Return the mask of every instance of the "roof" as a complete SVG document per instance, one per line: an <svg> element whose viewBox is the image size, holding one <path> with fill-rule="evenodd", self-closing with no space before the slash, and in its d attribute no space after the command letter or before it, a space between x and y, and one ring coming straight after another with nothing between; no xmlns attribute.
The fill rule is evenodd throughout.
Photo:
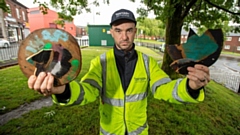
<svg viewBox="0 0 240 135"><path fill-rule="evenodd" d="M239 36L240 38L240 33L235 33L231 32L226 34L228 36Z"/></svg>
<svg viewBox="0 0 240 135"><path fill-rule="evenodd" d="M12 0L12 2L13 2L27 9L29 8L27 7L21 3L16 0Z"/></svg>

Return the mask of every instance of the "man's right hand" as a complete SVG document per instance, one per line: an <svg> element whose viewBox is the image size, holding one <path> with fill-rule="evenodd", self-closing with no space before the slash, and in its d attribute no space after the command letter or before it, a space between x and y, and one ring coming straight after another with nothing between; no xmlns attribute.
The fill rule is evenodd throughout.
<svg viewBox="0 0 240 135"><path fill-rule="evenodd" d="M54 79L53 75L50 74L52 73L49 73L41 72L38 76L32 75L29 77L28 82L28 86L29 88L34 90L44 95L44 96L48 96L52 94L60 94L64 92L66 86L65 85L56 87L54 87Z"/></svg>

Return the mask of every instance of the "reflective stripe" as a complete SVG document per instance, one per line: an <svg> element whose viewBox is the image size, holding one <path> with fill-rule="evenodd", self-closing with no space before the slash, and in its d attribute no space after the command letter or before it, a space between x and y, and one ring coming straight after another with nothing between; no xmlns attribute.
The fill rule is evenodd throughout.
<svg viewBox="0 0 240 135"><path fill-rule="evenodd" d="M129 133L127 134L130 135L138 135L139 134L147 128L147 122L145 122L143 126L138 127L136 130ZM116 135L111 133L110 133L105 130L101 127L100 126L100 130L102 134L107 135Z"/></svg>
<svg viewBox="0 0 240 135"><path fill-rule="evenodd" d="M180 102L184 102L178 95L178 88L179 84L182 80L182 78L181 78L179 79L178 79L174 87L173 93L172 94L175 99Z"/></svg>
<svg viewBox="0 0 240 135"><path fill-rule="evenodd" d="M130 102L134 102L142 100L147 97L147 92L143 93L131 95L126 96L126 100L125 101L126 103ZM109 98L104 96L103 99L104 103L107 103L113 106L123 107L124 105L124 100L120 99Z"/></svg>
<svg viewBox="0 0 240 135"><path fill-rule="evenodd" d="M145 68L147 73L148 79L148 81L150 77L149 66L149 60L147 55L146 54L142 54L143 56Z"/></svg>
<svg viewBox="0 0 240 135"><path fill-rule="evenodd" d="M113 106L123 107L124 105L124 100L119 99L107 98L106 96L102 96L102 98L103 102L109 104Z"/></svg>
<svg viewBox="0 0 240 135"><path fill-rule="evenodd" d="M138 129L127 134L130 135L138 135L144 130L147 128L147 124L146 121L144 125L139 127L140 128L136 128Z"/></svg>
<svg viewBox="0 0 240 135"><path fill-rule="evenodd" d="M73 105L77 105L81 103L83 101L85 93L83 87L77 82L79 84L80 88L80 95L79 95L77 100L73 103Z"/></svg>
<svg viewBox="0 0 240 135"><path fill-rule="evenodd" d="M126 102L134 102L142 100L147 97L147 92L145 92L143 93L131 95L126 96Z"/></svg>
<svg viewBox="0 0 240 135"><path fill-rule="evenodd" d="M101 53L100 58L102 69L102 90L100 94L103 99L104 94L105 96L106 86L106 64L107 66L106 57L106 53L103 54L102 55Z"/></svg>
<svg viewBox="0 0 240 135"><path fill-rule="evenodd" d="M171 81L172 80L168 77L164 78L163 78L154 83L152 87L152 94L155 94L157 87L163 84L165 84Z"/></svg>
<svg viewBox="0 0 240 135"><path fill-rule="evenodd" d="M106 131L101 127L100 126L100 130L102 134L107 135L117 135L115 134L109 133Z"/></svg>
<svg viewBox="0 0 240 135"><path fill-rule="evenodd" d="M87 79L82 82L84 82L88 83L95 87L100 91L103 89L101 87L95 80L91 79Z"/></svg>

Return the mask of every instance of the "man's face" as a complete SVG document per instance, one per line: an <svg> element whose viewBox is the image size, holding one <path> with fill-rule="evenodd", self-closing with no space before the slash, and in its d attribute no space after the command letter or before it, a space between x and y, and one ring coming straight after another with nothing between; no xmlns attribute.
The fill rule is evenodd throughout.
<svg viewBox="0 0 240 135"><path fill-rule="evenodd" d="M112 25L112 27L110 31L111 31L111 34L114 39L117 49L121 50L126 51L130 50L132 47L132 46L136 32L137 28L136 30L135 23L131 22L124 22L116 25Z"/></svg>

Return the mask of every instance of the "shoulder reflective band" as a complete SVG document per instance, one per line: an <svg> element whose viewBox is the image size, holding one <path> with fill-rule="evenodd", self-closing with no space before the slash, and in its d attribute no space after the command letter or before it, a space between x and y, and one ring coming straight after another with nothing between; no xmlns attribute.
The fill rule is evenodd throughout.
<svg viewBox="0 0 240 135"><path fill-rule="evenodd" d="M103 54L102 55L101 53L100 58L102 69L102 90L100 94L103 99L103 97L104 93L105 95L106 87L106 67L107 63L106 58L106 53Z"/></svg>
<svg viewBox="0 0 240 135"><path fill-rule="evenodd" d="M148 79L149 80L150 79L149 66L149 60L147 55L146 54L142 54L143 56L145 68L147 73Z"/></svg>

